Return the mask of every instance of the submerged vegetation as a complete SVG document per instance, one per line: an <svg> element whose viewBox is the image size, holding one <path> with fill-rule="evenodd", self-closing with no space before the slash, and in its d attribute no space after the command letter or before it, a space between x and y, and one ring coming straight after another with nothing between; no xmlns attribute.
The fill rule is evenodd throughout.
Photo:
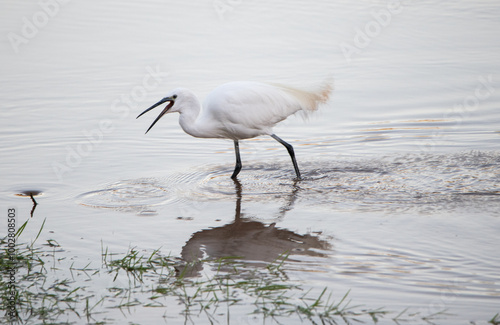
<svg viewBox="0 0 500 325"><path fill-rule="evenodd" d="M15 263L8 263L7 248L1 250L0 266L2 277L0 285L1 309L9 312L9 302L14 299L13 318L6 312L0 316L0 324L76 324L84 322L88 324L123 324L125 319L128 323L162 323L182 319L187 324L275 323L348 324L359 322L376 323L381 319L389 319L396 323L400 321L426 321L443 315L413 315L406 310L400 313L392 313L383 309L366 309L358 305L352 305L347 293L337 295L326 287L317 292L291 280L284 269L289 255L284 254L264 267L256 267L238 257L227 257L202 261L205 265L202 276L198 275L200 261L188 264L178 258L162 254L160 249L149 252L133 247L120 254L112 253L102 244L100 263L90 262L82 266L77 266L79 261L72 261L55 240L47 240L45 244L35 245L38 235L32 243L15 244ZM15 267L16 282L14 286L9 286L6 273L10 267ZM490 322L498 325L497 314ZM15 235L20 234L26 225L25 223ZM145 309L149 318L144 321ZM7 241L1 239L2 248Z"/></svg>

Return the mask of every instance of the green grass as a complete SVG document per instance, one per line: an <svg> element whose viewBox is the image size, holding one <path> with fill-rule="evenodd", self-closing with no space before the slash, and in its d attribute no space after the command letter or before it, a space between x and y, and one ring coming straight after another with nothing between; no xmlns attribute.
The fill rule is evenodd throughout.
<svg viewBox="0 0 500 325"><path fill-rule="evenodd" d="M352 311L345 302L346 295L338 302L333 302L331 291L326 299L326 287L317 298L309 292L304 293L300 286L290 283L281 270L287 255L263 268L252 268L234 257L201 261L216 270L212 275L192 278L185 275L192 265L186 265L175 258L161 254L160 250L145 254L135 247L122 254L110 253L108 249L102 249L102 263L98 269L89 265L76 269L73 264L65 271L50 265L50 260L57 260L56 241L50 240L38 247L32 244L23 244L16 247L17 264L16 309L19 322L25 324L71 324L76 318L91 323L108 323L103 316L114 309L125 310L139 306L150 308L166 307L173 298L181 307L178 313L189 319L194 316L204 315L210 321L215 322L223 305L226 310L234 306L247 306L248 313L256 314L277 321L292 317L300 317L314 322L315 318L321 323L327 321L333 323L336 316L347 317L370 314L368 312ZM100 297L90 293L91 285L85 286L70 277L53 276L54 272L58 274L71 275L77 271L90 279L105 276L109 277L111 284L119 278L128 278L121 285L105 288L105 293ZM2 281L2 303L7 302L6 287ZM146 276L150 284L145 286ZM0 322L4 323L7 319L3 317ZM2 309L6 309L6 305L2 305Z"/></svg>
<svg viewBox="0 0 500 325"><path fill-rule="evenodd" d="M123 322L115 319L131 315L138 307L164 311L166 319L182 319L186 323L228 323L231 315L262 318L265 324L288 324L291 320L312 324L351 324L359 321L375 324L383 319L395 322L419 323L446 316L443 312L432 315L411 314L407 308L400 313L387 311L383 308L369 309L351 302L349 292L340 294L328 288L306 290L305 286L290 279L285 269L288 256L287 252L265 267L256 267L235 256L204 260L186 264L178 258L162 254L160 249L149 252L133 246L123 253L113 253L101 243L101 260L94 266L91 262L81 267L75 267L75 262L66 261L67 255L57 241L51 240L35 245L43 229L43 224L35 239L31 243L17 244L15 256L16 279L15 294L17 320L12 323L25 324L118 324ZM9 295L9 288L4 274L12 264L6 263L7 251L3 248L0 252L0 270L3 278L0 283L1 309L6 311ZM192 269L198 270L202 263L204 271L202 275L193 276ZM500 324L500 318L498 313L488 322L495 325ZM8 324L9 320L6 315L0 315L0 323ZM101 280L101 285L93 285L96 280ZM5 239L0 242L5 247Z"/></svg>
<svg viewBox="0 0 500 325"><path fill-rule="evenodd" d="M490 321L489 319L489 323L495 325L500 325L500 315L498 312L495 316L494 315Z"/></svg>

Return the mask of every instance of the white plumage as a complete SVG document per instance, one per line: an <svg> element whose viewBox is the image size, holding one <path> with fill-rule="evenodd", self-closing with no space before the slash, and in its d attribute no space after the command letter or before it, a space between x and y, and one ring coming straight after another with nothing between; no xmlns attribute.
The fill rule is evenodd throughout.
<svg viewBox="0 0 500 325"><path fill-rule="evenodd" d="M326 82L315 91L305 91L281 85L246 81L226 83L218 87L208 94L202 106L196 95L186 88L176 88L161 100L143 112L138 117L164 103L169 103L145 133L147 133L165 113L180 112L179 123L185 132L195 137L204 138L225 138L234 140L237 161L235 170L231 178L235 178L241 169L241 164L238 141L263 135L271 136L285 146L290 154L298 179L300 174L295 158L292 146L273 134L272 129L276 124L299 111L306 114L316 110L321 103L325 103L328 99L332 89L330 83Z"/></svg>

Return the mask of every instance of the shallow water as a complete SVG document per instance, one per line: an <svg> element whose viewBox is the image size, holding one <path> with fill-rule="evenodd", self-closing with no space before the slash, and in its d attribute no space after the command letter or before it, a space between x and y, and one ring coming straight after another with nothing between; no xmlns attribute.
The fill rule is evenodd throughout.
<svg viewBox="0 0 500 325"><path fill-rule="evenodd" d="M427 315L447 309L447 314L434 322L439 324L484 323L499 312L498 239L500 228L500 107L499 76L500 5L491 1L458 1L452 2L402 1L397 9L383 1L337 2L318 1L307 6L297 1L266 3L258 1L233 2L222 9L219 2L187 3L93 1L60 3L45 24L39 21L30 34L25 22L42 17L42 4L6 1L0 25L2 37L0 147L1 205L17 207L19 223L31 219L21 238L29 242L47 219L39 241L54 239L64 248L63 255L77 264L100 263L102 245L121 253L134 246L147 250L161 249L187 261L194 256L243 256L258 267L279 257L286 250L293 251L283 269L293 281L319 291L328 286L340 298L349 290L353 303ZM144 132L156 116L154 112L135 120L136 116L172 88L184 85L203 97L216 86L230 80L252 80L276 82L299 87L312 86L331 76L336 87L331 100L305 122L294 116L276 127L274 132L294 146L304 179L297 182L286 150L269 137L241 142L243 165L238 184L230 179L235 159L231 141L189 138L177 125L177 116L166 116L145 136ZM116 322L136 321L142 324L157 323L164 311L136 308L131 314L109 311ZM252 323L244 306L233 312L233 322ZM32 219L30 192L39 194ZM168 315L174 323L185 319L175 311ZM14 34L26 40L16 45L11 40ZM95 291L112 284L95 282ZM204 272L210 272L210 265L200 265Z"/></svg>

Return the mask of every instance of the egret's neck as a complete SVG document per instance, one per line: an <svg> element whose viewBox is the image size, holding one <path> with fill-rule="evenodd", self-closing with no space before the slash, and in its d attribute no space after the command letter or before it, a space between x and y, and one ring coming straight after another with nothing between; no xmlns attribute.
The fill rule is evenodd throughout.
<svg viewBox="0 0 500 325"><path fill-rule="evenodd" d="M179 111L180 115L179 119L179 123L183 130L190 135L194 137L205 137L199 125L199 120L202 113L202 106L197 98L193 98L190 102Z"/></svg>

